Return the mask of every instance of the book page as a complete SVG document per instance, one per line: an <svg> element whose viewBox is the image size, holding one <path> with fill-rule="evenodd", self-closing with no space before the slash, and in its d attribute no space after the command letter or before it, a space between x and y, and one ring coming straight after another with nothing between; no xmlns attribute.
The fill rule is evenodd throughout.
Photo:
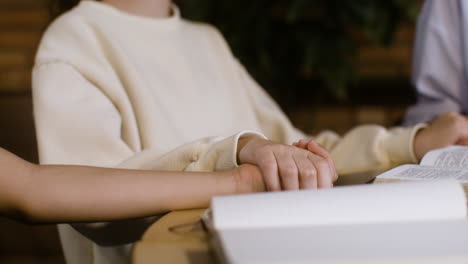
<svg viewBox="0 0 468 264"><path fill-rule="evenodd" d="M415 165L402 165L377 176L376 180L385 179L409 180L413 181L422 180L433 180L450 179L454 179L461 183L468 183L468 170L455 169L434 167L429 166Z"/></svg>
<svg viewBox="0 0 468 264"><path fill-rule="evenodd" d="M468 147L464 146L451 146L445 148L434 150L427 153L423 158L420 163L421 165L425 165L438 167L445 168L453 168L468 169Z"/></svg>
<svg viewBox="0 0 468 264"><path fill-rule="evenodd" d="M211 206L214 229L258 228L348 224L405 221L460 219L466 217L466 201L464 192L460 185L455 180L446 180L442 181L425 181L394 183L377 185L362 185L337 187L329 189L276 192L229 196L221 196L213 198Z"/></svg>

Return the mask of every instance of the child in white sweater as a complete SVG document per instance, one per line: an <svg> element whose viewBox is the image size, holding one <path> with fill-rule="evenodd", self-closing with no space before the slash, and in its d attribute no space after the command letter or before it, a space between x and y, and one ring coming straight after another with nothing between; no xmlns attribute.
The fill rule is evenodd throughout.
<svg viewBox="0 0 468 264"><path fill-rule="evenodd" d="M358 126L342 137L327 130L313 138L330 152L326 156L290 146L291 142L310 137L295 128L277 105L251 77L233 56L220 33L211 26L182 19L176 6L172 5L170 0L104 0L100 2L83 0L74 8L54 21L43 36L37 55L33 75L34 110L41 163L52 163L183 171L214 171L230 169L242 164L252 164L258 167L268 190L294 189L314 187L330 187L336 178L335 170L342 175L368 170L387 169L399 164L416 162L430 149L463 142L468 126L465 118L456 114L445 114L427 128L423 123L410 128L386 129L377 125ZM128 263L128 247L99 247L68 226L61 226L60 230L66 258L69 263ZM108 232L104 225L74 225L75 229L97 243L108 245L117 245L135 240L139 235L136 223L119 232Z"/></svg>

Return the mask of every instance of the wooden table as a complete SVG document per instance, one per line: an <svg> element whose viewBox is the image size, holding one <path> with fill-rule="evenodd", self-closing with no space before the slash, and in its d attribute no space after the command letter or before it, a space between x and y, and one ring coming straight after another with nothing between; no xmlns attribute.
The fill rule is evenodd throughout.
<svg viewBox="0 0 468 264"><path fill-rule="evenodd" d="M216 263L215 258L210 246L207 232L203 228L200 218L205 209L196 209L192 210L175 211L166 215L152 225L145 233L141 240L135 244L132 258L134 264L152 264L156 263L191 264L212 264Z"/></svg>

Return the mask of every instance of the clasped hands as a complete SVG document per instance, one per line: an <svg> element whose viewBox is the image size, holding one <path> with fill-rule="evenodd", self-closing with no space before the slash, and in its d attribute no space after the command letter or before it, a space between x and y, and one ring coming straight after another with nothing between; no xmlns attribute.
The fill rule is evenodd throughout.
<svg viewBox="0 0 468 264"><path fill-rule="evenodd" d="M277 143L257 136L247 136L240 139L238 145L238 160L241 165L238 169L237 180L240 189L252 191L273 191L306 189L327 188L332 187L338 176L335 166L329 153L314 140L301 140L290 145ZM468 122L466 117L456 113L445 113L430 122L428 126L419 130L414 139L413 148L416 157L419 161L424 154L431 150L452 145L468 145Z"/></svg>

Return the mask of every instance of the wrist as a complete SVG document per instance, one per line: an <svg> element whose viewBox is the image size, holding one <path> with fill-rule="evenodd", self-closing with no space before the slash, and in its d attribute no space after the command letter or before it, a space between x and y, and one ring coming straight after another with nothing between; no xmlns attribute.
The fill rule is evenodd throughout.
<svg viewBox="0 0 468 264"><path fill-rule="evenodd" d="M248 188L245 183L245 181L242 177L240 171L240 167L232 169L223 171L215 172L217 180L218 191L222 189L224 194L228 195L245 193L248 192Z"/></svg>
<svg viewBox="0 0 468 264"><path fill-rule="evenodd" d="M241 164L248 163L249 158L249 154L250 155L248 150L249 146L250 145L256 140L263 140L263 138L257 135L244 135L246 136L241 136L238 141L237 148L237 160L238 164Z"/></svg>
<svg viewBox="0 0 468 264"><path fill-rule="evenodd" d="M427 148L425 140L426 134L425 136L426 130L426 126L422 126L415 132L413 140L413 149L414 157L416 160L416 162L419 162L427 151Z"/></svg>
<svg viewBox="0 0 468 264"><path fill-rule="evenodd" d="M266 188L263 182L262 176L260 171L257 166L249 165L243 165L231 171L233 172L230 174L232 175L235 183L235 194L249 193L260 192L265 191Z"/></svg>

